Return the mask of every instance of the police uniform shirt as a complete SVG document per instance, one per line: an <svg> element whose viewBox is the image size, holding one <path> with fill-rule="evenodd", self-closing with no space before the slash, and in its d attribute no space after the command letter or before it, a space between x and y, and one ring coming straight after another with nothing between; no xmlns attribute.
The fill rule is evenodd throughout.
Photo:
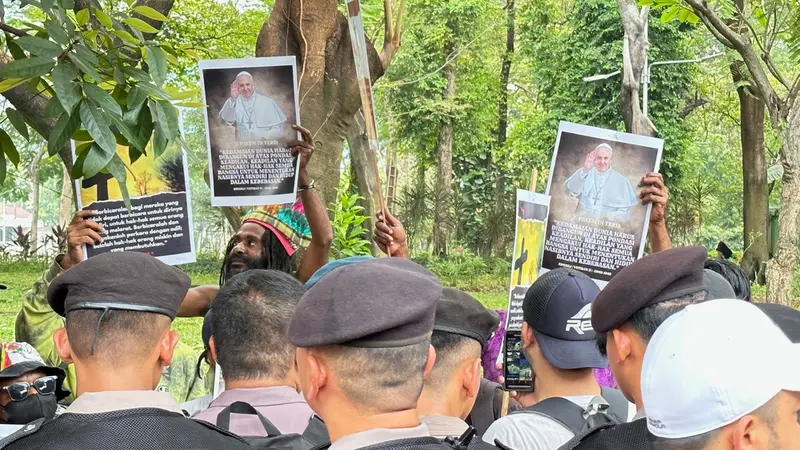
<svg viewBox="0 0 800 450"><path fill-rule="evenodd" d="M431 435L437 438L442 439L449 437L460 437L469 427L468 423L457 417L441 415L420 415L420 421L427 426Z"/></svg>
<svg viewBox="0 0 800 450"><path fill-rule="evenodd" d="M355 450L391 441L427 437L431 436L427 426L423 424L416 427L410 428L387 429L383 428L373 429L344 436L336 440L329 448L329 450Z"/></svg>

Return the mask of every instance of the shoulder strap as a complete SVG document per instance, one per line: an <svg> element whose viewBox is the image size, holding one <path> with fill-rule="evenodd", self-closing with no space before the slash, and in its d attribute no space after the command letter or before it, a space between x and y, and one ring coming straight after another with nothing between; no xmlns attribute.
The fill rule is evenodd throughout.
<svg viewBox="0 0 800 450"><path fill-rule="evenodd" d="M608 414L613 415L620 423L628 422L629 410L629 402L619 390L606 387L601 387L601 395L609 404Z"/></svg>
<svg viewBox="0 0 800 450"><path fill-rule="evenodd" d="M308 425L302 434L303 437L315 446L319 446L325 444L330 444L330 439L328 430L321 418L320 419L315 413L310 419Z"/></svg>
<svg viewBox="0 0 800 450"><path fill-rule="evenodd" d="M251 405L245 402L237 401L228 406L221 411L217 417L217 427L226 431L230 431L230 418L231 414L245 414L257 416L268 436L272 437L281 435L280 431L266 418L261 414Z"/></svg>
<svg viewBox="0 0 800 450"><path fill-rule="evenodd" d="M578 405L562 397L551 397L522 410L517 411L511 414L528 413L533 413L543 415L554 420L570 430L575 434L579 434L582 430L586 420L583 416L584 409Z"/></svg>
<svg viewBox="0 0 800 450"><path fill-rule="evenodd" d="M606 423L584 431L575 435L572 439L557 449L560 450L574 450L580 447L583 441L601 431L607 429L615 427L618 424Z"/></svg>
<svg viewBox="0 0 800 450"><path fill-rule="evenodd" d="M24 426L18 430L2 439L0 439L0 449L6 448L13 443L27 436L36 433L40 429L47 419L41 418Z"/></svg>

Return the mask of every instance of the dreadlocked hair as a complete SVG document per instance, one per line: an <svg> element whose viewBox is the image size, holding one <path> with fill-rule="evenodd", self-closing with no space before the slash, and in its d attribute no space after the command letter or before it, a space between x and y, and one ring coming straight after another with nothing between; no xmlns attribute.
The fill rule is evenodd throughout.
<svg viewBox="0 0 800 450"><path fill-rule="evenodd" d="M267 270L275 270L291 274L291 258L274 232L266 229L261 238L262 250L261 268ZM234 236L229 241L224 254L225 255L220 272L219 283L220 287L224 286L227 275L227 259L233 249L237 243Z"/></svg>

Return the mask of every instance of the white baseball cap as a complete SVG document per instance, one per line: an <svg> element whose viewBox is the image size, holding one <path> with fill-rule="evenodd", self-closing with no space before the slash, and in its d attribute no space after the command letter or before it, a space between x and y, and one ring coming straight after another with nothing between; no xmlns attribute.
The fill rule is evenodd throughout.
<svg viewBox="0 0 800 450"><path fill-rule="evenodd" d="M643 363L641 383L642 399L650 433L660 438L677 439L700 435L726 426L761 407L783 390L800 391L800 344L793 344L773 321L756 306L747 301L722 299L688 306L668 319L658 328L647 347Z"/></svg>

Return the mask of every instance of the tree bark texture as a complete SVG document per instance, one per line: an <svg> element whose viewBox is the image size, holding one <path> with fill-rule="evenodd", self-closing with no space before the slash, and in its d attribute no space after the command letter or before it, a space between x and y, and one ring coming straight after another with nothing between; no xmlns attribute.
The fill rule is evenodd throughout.
<svg viewBox="0 0 800 450"><path fill-rule="evenodd" d="M642 75L646 69L649 44L648 39L648 18L649 8L645 6L639 9L635 0L616 0L624 29L623 48L623 69L622 74L623 80L620 99L623 117L626 129L630 133L651 136L657 135L655 127L648 117L644 114L639 100Z"/></svg>
<svg viewBox="0 0 800 450"><path fill-rule="evenodd" d="M753 95L745 85L737 88L740 104L740 111L743 181L744 254L740 263L750 279L764 284L764 265L769 258L768 235L769 213L769 193L767 181L767 167L764 138L765 103L760 99ZM735 62L731 66L734 84L744 80L742 62Z"/></svg>
<svg viewBox="0 0 800 450"><path fill-rule="evenodd" d="M348 129L361 105L347 20L338 10L336 0L277 0L269 19L262 28L256 44L256 56L293 55L297 57L301 123L314 135L316 151L309 165L309 172L319 187L323 201L327 204L334 203L339 179L343 145ZM366 42L370 66L371 78L373 82L381 76L392 55L381 57L370 41Z"/></svg>
<svg viewBox="0 0 800 450"><path fill-rule="evenodd" d="M363 113L359 110L356 114L347 131L347 141L349 149L350 160L358 193L363 199L358 202L364 209L364 214L368 217L363 225L368 232L364 238L371 242L370 248L373 255L377 255L379 250L372 236L375 224L375 217L379 209L378 192L380 188L375 171L377 157L369 148Z"/></svg>
<svg viewBox="0 0 800 450"><path fill-rule="evenodd" d="M451 228L452 220L451 208L453 192L452 187L453 134L453 121L451 116L447 115L442 119L437 147L437 170L435 196L435 219L433 234L433 253L442 257L447 254L447 243ZM447 83L443 100L446 104L455 100L456 78L455 61L451 61L444 67L442 72ZM451 50L444 53L451 54Z"/></svg>
<svg viewBox="0 0 800 450"><path fill-rule="evenodd" d="M38 152L27 168L32 187L32 211L30 237L32 243L31 254L36 254L39 247L39 236L38 232L40 197L40 185L38 177L38 169L41 159L46 152L46 147Z"/></svg>
<svg viewBox="0 0 800 450"><path fill-rule="evenodd" d="M788 114L784 141L781 156L784 172L782 179L779 224L779 233L773 259L767 263L767 302L793 306L794 300L792 292L792 286L798 263L797 248L800 225L800 203L797 199L800 188L800 102L794 100L794 107L789 110Z"/></svg>
<svg viewBox="0 0 800 450"><path fill-rule="evenodd" d="M63 168L61 195L59 201L59 215L58 224L66 228L71 220L73 212L76 208L74 200L74 186L69 173L66 168Z"/></svg>

